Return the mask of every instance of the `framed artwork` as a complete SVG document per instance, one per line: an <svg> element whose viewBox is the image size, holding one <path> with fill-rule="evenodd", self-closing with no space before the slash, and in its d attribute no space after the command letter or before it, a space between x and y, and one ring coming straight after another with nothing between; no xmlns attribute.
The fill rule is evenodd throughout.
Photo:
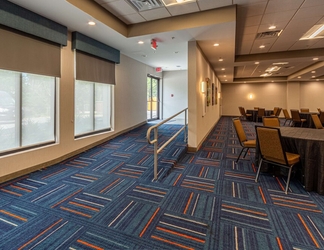
<svg viewBox="0 0 324 250"><path fill-rule="evenodd" d="M212 106L216 105L215 104L215 85L216 84L212 83Z"/></svg>
<svg viewBox="0 0 324 250"><path fill-rule="evenodd" d="M217 105L218 93L218 89L219 88L215 87L215 105Z"/></svg>
<svg viewBox="0 0 324 250"><path fill-rule="evenodd" d="M206 96L207 106L210 106L211 102L211 85L210 80L211 79L207 78L206 79L207 94Z"/></svg>

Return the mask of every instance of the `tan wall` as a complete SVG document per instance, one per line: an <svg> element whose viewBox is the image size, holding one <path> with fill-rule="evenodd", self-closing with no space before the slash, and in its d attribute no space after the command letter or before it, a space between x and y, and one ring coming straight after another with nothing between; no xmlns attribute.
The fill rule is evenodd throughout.
<svg viewBox="0 0 324 250"><path fill-rule="evenodd" d="M62 48L62 54L61 77L59 85L58 100L59 105L58 112L59 113L57 126L58 130L58 139L56 144L40 148L25 151L0 157L0 182L12 177L29 172L31 170L36 169L58 160L92 145L113 137L126 130L146 122L146 78L148 73L152 73L154 69L121 54L121 63L116 66L116 85L113 89L114 95L114 110L113 131L78 139L74 139L74 55L71 49L71 34L69 34L68 46Z"/></svg>

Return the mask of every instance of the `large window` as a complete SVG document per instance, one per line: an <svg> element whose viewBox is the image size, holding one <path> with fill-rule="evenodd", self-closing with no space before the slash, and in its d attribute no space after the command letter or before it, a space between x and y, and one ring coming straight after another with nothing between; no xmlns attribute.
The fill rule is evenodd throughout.
<svg viewBox="0 0 324 250"><path fill-rule="evenodd" d="M101 131L109 131L111 128L111 99L112 85L78 80L76 80L75 87L75 137L95 133Z"/></svg>
<svg viewBox="0 0 324 250"><path fill-rule="evenodd" d="M11 152L23 148L27 148L55 142L55 100L56 78L52 77L4 70L0 70L0 153Z"/></svg>

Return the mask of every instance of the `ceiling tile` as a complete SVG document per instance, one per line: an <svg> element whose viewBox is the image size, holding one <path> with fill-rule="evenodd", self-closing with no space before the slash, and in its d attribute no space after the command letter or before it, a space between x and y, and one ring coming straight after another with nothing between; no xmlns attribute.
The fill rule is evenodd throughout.
<svg viewBox="0 0 324 250"><path fill-rule="evenodd" d="M245 18L245 20L241 20L240 17L238 20L238 23L240 23L240 20L243 24L244 23L245 26L252 26L259 25L261 21L262 17L262 15L257 15L259 16L253 16Z"/></svg>
<svg viewBox="0 0 324 250"><path fill-rule="evenodd" d="M285 0L283 4L283 1L281 0L273 0L269 1L266 9L265 14L269 13L282 12L290 10L294 10L294 11L299 8L302 4L304 0Z"/></svg>
<svg viewBox="0 0 324 250"><path fill-rule="evenodd" d="M208 0L201 0L197 1L197 3L201 11L205 10L227 6L232 4L232 0L220 0L216 1Z"/></svg>
<svg viewBox="0 0 324 250"><path fill-rule="evenodd" d="M281 12L271 13L266 14L263 16L261 24L273 24L281 22L289 22L289 20L291 20L295 13L295 10L291 10L289 11L285 11Z"/></svg>
<svg viewBox="0 0 324 250"><path fill-rule="evenodd" d="M266 7L267 6L266 2L261 2L259 3L252 4L241 6L240 6L237 8L240 13L240 15L244 16L244 17L260 15L263 15Z"/></svg>
<svg viewBox="0 0 324 250"><path fill-rule="evenodd" d="M315 17L322 18L324 15L324 6L321 8L317 7L319 6L316 6L312 7L299 9L294 17L294 19L302 19L307 18L311 15L308 14L311 13L313 14L310 16Z"/></svg>
<svg viewBox="0 0 324 250"><path fill-rule="evenodd" d="M137 13L133 14L131 14L124 16L117 16L123 21L127 24L133 24L143 22L146 20L139 14Z"/></svg>
<svg viewBox="0 0 324 250"><path fill-rule="evenodd" d="M123 16L136 13L136 10L130 6L127 2L123 1L119 0L121 1L115 1L101 5L104 7L108 9L108 10Z"/></svg>
<svg viewBox="0 0 324 250"><path fill-rule="evenodd" d="M147 11L140 12L140 15L143 16L144 19L149 21L150 20L154 20L169 17L171 16L169 12L168 12L166 8L157 8L159 9L155 9Z"/></svg>
<svg viewBox="0 0 324 250"><path fill-rule="evenodd" d="M175 5L170 6L166 7L167 9L171 14L173 16L185 14L191 13L199 11L199 10L198 6L196 2L190 2L190 3Z"/></svg>

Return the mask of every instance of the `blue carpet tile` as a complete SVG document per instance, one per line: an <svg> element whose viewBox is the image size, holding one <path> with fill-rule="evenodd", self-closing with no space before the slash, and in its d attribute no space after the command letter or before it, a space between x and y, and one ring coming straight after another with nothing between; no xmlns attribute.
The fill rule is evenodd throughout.
<svg viewBox="0 0 324 250"><path fill-rule="evenodd" d="M65 161L7 182L0 184L0 249L6 250L21 249L113 249L165 250L180 249L199 249L203 250L230 249L262 250L267 249L324 249L324 197L312 192L306 192L297 177L292 178L288 195L284 193L286 177L261 174L259 182L255 182L256 167L254 163L255 152L251 150L244 159L235 162L241 148L230 117L222 117L203 143L199 151L195 153L187 153L183 132L158 155L159 173L157 181L153 179L153 146L147 143L146 132L151 124L144 125ZM161 143L168 140L181 126L165 124L159 132ZM249 139L255 137L254 122L241 121Z"/></svg>

